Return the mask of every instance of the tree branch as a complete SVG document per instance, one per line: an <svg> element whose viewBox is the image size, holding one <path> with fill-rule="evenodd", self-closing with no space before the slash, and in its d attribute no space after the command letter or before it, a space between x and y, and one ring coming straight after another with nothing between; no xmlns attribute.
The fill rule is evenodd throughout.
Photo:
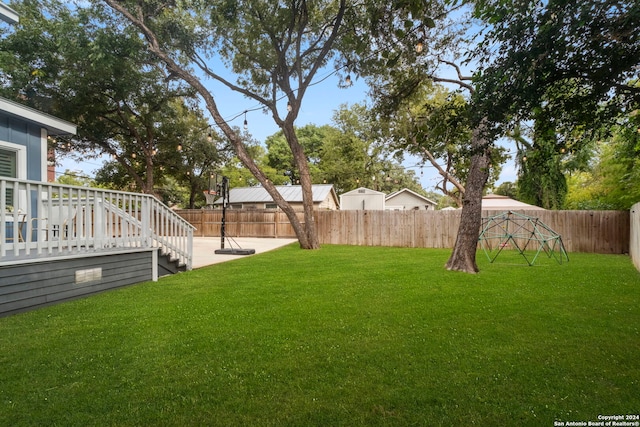
<svg viewBox="0 0 640 427"><path fill-rule="evenodd" d="M419 150L429 161L437 170L440 175L447 181L451 182L459 191L461 194L465 194L465 188L457 179L441 166L438 164L437 160L429 150L419 145L417 142L416 136L412 134L411 139L411 145ZM446 193L446 190L442 189L445 191L442 191Z"/></svg>

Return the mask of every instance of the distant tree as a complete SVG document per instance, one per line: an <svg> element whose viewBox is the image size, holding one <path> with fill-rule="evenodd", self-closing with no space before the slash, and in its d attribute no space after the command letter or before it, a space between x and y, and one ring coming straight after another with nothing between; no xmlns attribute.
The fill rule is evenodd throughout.
<svg viewBox="0 0 640 427"><path fill-rule="evenodd" d="M96 173L96 182L103 186L130 191L139 191L141 179L148 183L149 176L153 177L153 194L164 199L160 189L166 189L169 181L188 189L189 197L182 205L191 209L204 202L202 191L206 189L208 175L227 161L231 153L226 143L216 131L210 127L197 108L188 108L180 101L169 103L169 109L160 111L164 114L160 122L148 126L145 137L153 137L151 150L141 149L139 145L131 145L124 143L122 139L111 139L99 144L114 153Z"/></svg>
<svg viewBox="0 0 640 427"><path fill-rule="evenodd" d="M515 141L517 147L516 162L519 166L517 192L517 199L523 202L549 209L559 209L563 207L567 191L567 185L564 173L566 168L563 162L565 155L565 149L559 147L555 130L546 128L541 122L535 121L531 139L526 138L519 128L508 135Z"/></svg>
<svg viewBox="0 0 640 427"><path fill-rule="evenodd" d="M289 183L293 185L300 184L300 173L294 160L293 155L282 130L266 138L265 143L267 150L268 165L275 169L284 176L286 176ZM325 140L330 129L329 125L319 126L310 124L295 129L299 142L303 148L308 163L312 181L317 182L318 178L318 165L320 161L320 153Z"/></svg>
<svg viewBox="0 0 640 427"><path fill-rule="evenodd" d="M376 120L365 105L357 104L350 106L344 105L334 113L332 121L333 125L322 148L319 166L320 173L322 180L333 184L339 194L360 187L365 187L388 193L404 188L408 188L422 194L424 190L419 183L414 171L406 169L401 164L402 157L393 157L393 147L378 139Z"/></svg>
<svg viewBox="0 0 640 427"><path fill-rule="evenodd" d="M640 114L634 111L631 115L621 118L619 124L612 128L610 137L599 141L597 145L597 152L589 167L582 171L572 175L569 179L569 189L566 207L570 209L614 209L627 210L640 200L640 130Z"/></svg>
<svg viewBox="0 0 640 427"><path fill-rule="evenodd" d="M90 177L84 176L81 172L72 171L67 169L65 172L58 176L56 182L60 184L77 186L81 186L90 187L95 186L95 182Z"/></svg>
<svg viewBox="0 0 640 427"><path fill-rule="evenodd" d="M606 195L604 188L601 182L601 176L590 171L580 171L570 175L567 180L568 186L568 193L565 205L565 209L576 210L614 210L615 206L605 201Z"/></svg>
<svg viewBox="0 0 640 427"><path fill-rule="evenodd" d="M274 185L283 185L290 183L289 178L279 170L269 165L268 151L255 139L247 138L245 145L252 158L260 168L270 182ZM256 186L261 185L260 183L238 158L234 156L220 168L220 175L227 176L231 187L237 187Z"/></svg>
<svg viewBox="0 0 640 427"><path fill-rule="evenodd" d="M602 152L597 170L601 178L605 196L602 201L616 209L627 210L640 201L640 121L637 115L632 126L626 125L617 127L611 139L607 144L603 144Z"/></svg>
<svg viewBox="0 0 640 427"><path fill-rule="evenodd" d="M517 200L517 185L512 182L508 181L502 183L493 189L493 194L506 196Z"/></svg>

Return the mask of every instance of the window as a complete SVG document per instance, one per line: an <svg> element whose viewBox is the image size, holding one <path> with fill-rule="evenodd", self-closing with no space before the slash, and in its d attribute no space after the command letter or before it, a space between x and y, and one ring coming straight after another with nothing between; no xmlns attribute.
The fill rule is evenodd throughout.
<svg viewBox="0 0 640 427"><path fill-rule="evenodd" d="M265 203L265 209L277 209L278 207L279 206L275 203Z"/></svg>
<svg viewBox="0 0 640 427"><path fill-rule="evenodd" d="M15 178L17 177L17 151L7 150L0 148L0 176ZM6 189L6 206L13 206L13 189Z"/></svg>
<svg viewBox="0 0 640 427"><path fill-rule="evenodd" d="M15 178L16 177L17 155L16 151L5 150L0 148L0 176Z"/></svg>

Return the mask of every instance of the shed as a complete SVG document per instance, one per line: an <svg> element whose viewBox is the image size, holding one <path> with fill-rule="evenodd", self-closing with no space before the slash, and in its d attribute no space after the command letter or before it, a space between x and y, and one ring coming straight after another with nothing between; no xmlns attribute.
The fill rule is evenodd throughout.
<svg viewBox="0 0 640 427"><path fill-rule="evenodd" d="M345 193L340 196L340 210L385 210L385 194L381 192L363 187L361 187Z"/></svg>
<svg viewBox="0 0 640 427"><path fill-rule="evenodd" d="M544 210L546 209L536 206L525 203L512 199L507 196L493 194L489 194L482 198L482 210L498 210L502 211L519 210Z"/></svg>
<svg viewBox="0 0 640 427"><path fill-rule="evenodd" d="M277 209L277 205L264 187L260 186L254 187L242 187L232 188L229 193L229 208L234 209ZM320 184L318 185L312 185L312 192L314 209L319 210L338 210L338 198L332 184ZM276 186L276 188L283 198L292 205L294 209L303 210L302 186L298 185L292 185L290 186ZM217 208L221 207L222 201L220 197L212 204Z"/></svg>
<svg viewBox="0 0 640 427"><path fill-rule="evenodd" d="M437 204L437 203L407 188L392 193L386 196L385 203L385 210L434 210Z"/></svg>

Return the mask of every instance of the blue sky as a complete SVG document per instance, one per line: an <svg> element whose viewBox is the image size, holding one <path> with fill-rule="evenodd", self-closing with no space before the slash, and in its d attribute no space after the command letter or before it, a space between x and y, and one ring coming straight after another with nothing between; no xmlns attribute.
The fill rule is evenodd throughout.
<svg viewBox="0 0 640 427"><path fill-rule="evenodd" d="M316 79L320 83L310 86L303 100L301 110L296 123L297 127L312 124L318 125L331 124L333 113L343 105L352 105L358 103L368 103L367 87L362 80L354 80L352 87L344 88L339 87L339 77L328 70L319 74ZM240 94L231 91L222 85L212 82L206 83L214 95L220 111L224 118L228 120L232 118L231 125L242 127L245 116L242 112L247 111L248 130L256 140L263 142L266 138L279 130L270 114L265 114L257 101L247 98ZM434 167L427 163L421 168L422 162L418 158L407 157L403 165L415 171L426 191L433 191L440 178ZM81 163L64 159L57 171L62 172L66 170L78 171L93 178L94 174L101 166L101 160L92 160ZM511 163L504 166L500 181L515 181L515 171Z"/></svg>

